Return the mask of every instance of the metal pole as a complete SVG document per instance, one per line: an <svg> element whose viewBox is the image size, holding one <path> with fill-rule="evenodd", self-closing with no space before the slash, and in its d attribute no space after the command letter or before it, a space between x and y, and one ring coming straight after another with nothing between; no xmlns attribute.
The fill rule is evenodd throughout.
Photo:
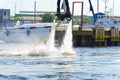
<svg viewBox="0 0 120 80"><path fill-rule="evenodd" d="M16 1L15 4L15 11L14 15L16 15Z"/></svg>
<svg viewBox="0 0 120 80"><path fill-rule="evenodd" d="M83 7L84 3L82 1L82 5L81 16L81 28L82 30L83 22Z"/></svg>
<svg viewBox="0 0 120 80"><path fill-rule="evenodd" d="M72 8L72 16L74 16L74 3L73 1ZM72 19L72 28L73 30L73 25L74 19Z"/></svg>
<svg viewBox="0 0 120 80"><path fill-rule="evenodd" d="M114 0L113 1L113 17L114 15Z"/></svg>
<svg viewBox="0 0 120 80"><path fill-rule="evenodd" d="M34 22L36 22L36 0L34 3Z"/></svg>
<svg viewBox="0 0 120 80"><path fill-rule="evenodd" d="M72 7L72 17L74 14L74 3L76 2L73 2Z"/></svg>
<svg viewBox="0 0 120 80"><path fill-rule="evenodd" d="M108 0L103 0L105 3L105 14L107 11L106 12L107 9L107 4Z"/></svg>
<svg viewBox="0 0 120 80"><path fill-rule="evenodd" d="M82 30L83 22L83 7L84 3L83 2L75 1L74 3L73 1L72 11L72 15L74 15L74 7L75 3L81 3L81 8L82 6L81 11L81 25L80 23L81 28L78 29L81 30Z"/></svg>
<svg viewBox="0 0 120 80"><path fill-rule="evenodd" d="M107 4L107 0L105 0L105 12L106 14Z"/></svg>

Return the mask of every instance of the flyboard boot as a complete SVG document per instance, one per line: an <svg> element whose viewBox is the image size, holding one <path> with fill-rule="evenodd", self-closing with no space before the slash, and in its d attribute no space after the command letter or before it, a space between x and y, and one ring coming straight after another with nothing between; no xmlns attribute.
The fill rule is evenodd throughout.
<svg viewBox="0 0 120 80"><path fill-rule="evenodd" d="M68 18L69 21L72 19L71 14L69 10L68 10L63 14L62 14L59 12L58 11L56 15L58 20L62 20L62 21L66 18Z"/></svg>

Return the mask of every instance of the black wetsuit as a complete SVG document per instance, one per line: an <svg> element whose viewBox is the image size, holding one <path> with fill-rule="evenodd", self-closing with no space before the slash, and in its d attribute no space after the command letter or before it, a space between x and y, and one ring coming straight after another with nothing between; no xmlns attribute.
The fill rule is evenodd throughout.
<svg viewBox="0 0 120 80"><path fill-rule="evenodd" d="M60 14L60 4L61 0L57 0L57 17L61 20L63 20L65 18L70 18L71 20L71 15L69 5L68 0L65 0L66 10L65 14Z"/></svg>
<svg viewBox="0 0 120 80"><path fill-rule="evenodd" d="M70 12L69 9L69 5L68 0L65 0L66 9L69 13ZM60 12L60 4L61 0L58 0L57 3L57 12Z"/></svg>

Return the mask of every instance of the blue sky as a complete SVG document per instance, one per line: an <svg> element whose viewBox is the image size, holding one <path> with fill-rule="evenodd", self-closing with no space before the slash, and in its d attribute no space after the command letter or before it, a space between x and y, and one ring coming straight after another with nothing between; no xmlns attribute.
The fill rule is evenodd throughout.
<svg viewBox="0 0 120 80"><path fill-rule="evenodd" d="M0 3L0 8L6 9L10 9L11 11L11 15L14 15L15 11L15 2L16 4L16 13L19 13L19 11L30 11L28 10L33 11L34 9L34 1L36 1L37 5L37 11L56 11L56 4L57 0L1 0ZM75 1L83 1L84 3L84 14L88 15L92 15L90 11L89 10L89 5L88 0L69 0L71 10L72 8L72 2ZM114 0L115 4L114 9L114 15L116 15L120 16L120 8L118 8L120 4L120 1L118 0ZM108 4L107 11L111 11L110 10L112 11L113 7L112 9L113 5L113 0L108 0L107 6ZM104 0L99 0L100 2L100 7L99 11L102 12L106 11L104 9ZM76 4L75 7L75 13L76 15L80 13L79 10L80 12L80 5ZM98 0L91 0L94 8L96 13L97 10L97 5L96 7L97 1Z"/></svg>

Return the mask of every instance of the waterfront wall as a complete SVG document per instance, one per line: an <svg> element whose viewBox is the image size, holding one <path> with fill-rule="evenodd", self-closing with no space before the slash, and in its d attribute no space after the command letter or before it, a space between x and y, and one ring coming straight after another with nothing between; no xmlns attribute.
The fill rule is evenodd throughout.
<svg viewBox="0 0 120 80"><path fill-rule="evenodd" d="M87 29L88 28L84 29L86 28L79 30L73 29L72 33L73 35L73 46L78 47L91 47L98 46L96 47L103 46L120 46L120 29L116 28L108 28L110 29L106 28L108 29L104 28L96 27L97 28L93 28ZM61 29L63 30L58 29L57 31L56 29L56 39L57 43L61 44L63 38L65 33L65 30Z"/></svg>

